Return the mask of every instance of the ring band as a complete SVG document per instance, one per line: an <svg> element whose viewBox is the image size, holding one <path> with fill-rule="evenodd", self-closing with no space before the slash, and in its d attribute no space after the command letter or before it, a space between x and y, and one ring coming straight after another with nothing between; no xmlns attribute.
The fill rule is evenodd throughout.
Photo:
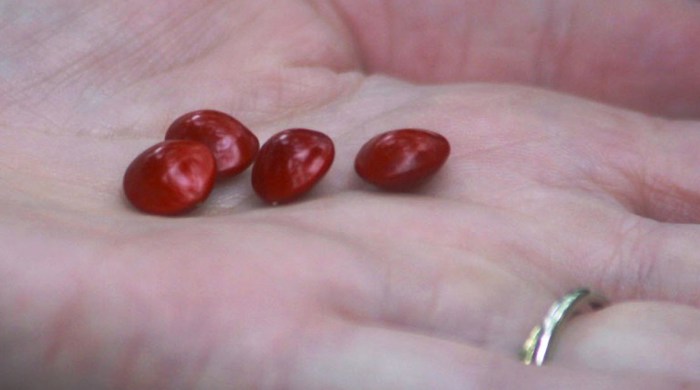
<svg viewBox="0 0 700 390"><path fill-rule="evenodd" d="M608 305L609 301L601 295L593 293L589 289L581 288L567 294L551 306L544 319L541 325L535 326L521 349L520 356L522 362L527 365L531 365L542 366L546 360L553 347L558 330L562 327L567 320L576 315L601 309Z"/></svg>

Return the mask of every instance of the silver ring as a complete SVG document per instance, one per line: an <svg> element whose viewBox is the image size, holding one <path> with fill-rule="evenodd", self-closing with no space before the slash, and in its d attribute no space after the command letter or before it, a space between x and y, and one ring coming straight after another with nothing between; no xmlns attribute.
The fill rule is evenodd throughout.
<svg viewBox="0 0 700 390"><path fill-rule="evenodd" d="M544 318L542 324L534 327L528 338L523 345L520 354L521 361L527 365L531 365L542 366L553 348L558 330L562 327L567 320L576 315L594 311L601 309L609 305L609 301L601 295L596 294L585 288L581 288L567 294L552 305Z"/></svg>

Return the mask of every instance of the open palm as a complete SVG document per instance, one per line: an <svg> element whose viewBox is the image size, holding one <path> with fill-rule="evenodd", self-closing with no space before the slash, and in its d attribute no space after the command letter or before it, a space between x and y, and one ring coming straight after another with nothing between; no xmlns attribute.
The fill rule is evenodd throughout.
<svg viewBox="0 0 700 390"><path fill-rule="evenodd" d="M0 0L0 388L155 388L426 389L505 388L681 388L700 384L700 226L700 123L689 119L700 116L700 3L691 1L369 0L249 0L171 1ZM316 189L296 204L270 208L255 198L246 176L219 185L206 204L186 218L160 218L139 214L124 201L120 186L123 171L137 153L161 139L169 122L184 112L202 108L225 110L246 123L262 140L287 127L308 127L328 133L336 142L336 164ZM411 194L386 194L361 183L351 168L356 151L374 134L400 127L429 128L449 138L453 153L443 170L428 184ZM612 307L577 319L566 328L550 365L542 368L525 367L517 359L518 348L555 298L582 285L598 290L614 301Z"/></svg>

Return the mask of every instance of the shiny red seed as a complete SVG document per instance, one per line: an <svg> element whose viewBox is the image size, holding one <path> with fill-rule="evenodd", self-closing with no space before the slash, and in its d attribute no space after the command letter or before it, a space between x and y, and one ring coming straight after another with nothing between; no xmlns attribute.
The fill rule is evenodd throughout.
<svg viewBox="0 0 700 390"><path fill-rule="evenodd" d="M252 185L257 194L265 201L272 204L284 203L294 200L309 191L327 172L333 163L335 151L332 140L326 135L317 131L305 129L290 129L279 133L270 138L261 148L252 170Z"/></svg>
<svg viewBox="0 0 700 390"><path fill-rule="evenodd" d="M259 149L259 142L256 136L244 125L230 115L215 110L201 110L184 114L172 123L165 136L165 140L183 139L201 142L209 147L215 158L219 177L230 177L240 173L252 164Z"/></svg>
<svg viewBox="0 0 700 390"><path fill-rule="evenodd" d="M409 190L423 183L440 169L446 161L450 153L450 145L446 138L439 134L431 131L416 129L400 129L381 134L368 141L360 150L355 161L355 168L358 175L367 181L383 189L395 191Z"/></svg>
<svg viewBox="0 0 700 390"><path fill-rule="evenodd" d="M201 143L185 140L173 140L159 143L151 147L136 157L127 169L123 179L123 186L126 197L137 209L150 214L165 215L174 215L183 213L192 209L208 197L213 187L216 176L216 162L208 147Z"/></svg>

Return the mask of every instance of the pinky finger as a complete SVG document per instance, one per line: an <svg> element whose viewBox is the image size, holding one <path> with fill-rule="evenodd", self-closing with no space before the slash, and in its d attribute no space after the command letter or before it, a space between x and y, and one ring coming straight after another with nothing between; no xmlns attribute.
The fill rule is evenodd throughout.
<svg viewBox="0 0 700 390"><path fill-rule="evenodd" d="M415 389L538 389L561 388L592 389L674 389L682 386L653 378L616 376L602 374L584 370L576 371L559 367L528 367L519 362L516 353L512 356L504 356L457 342L404 331L381 327L357 326L349 324L342 324L338 333L311 339L295 361L285 388L300 389L364 389L368 390Z"/></svg>

